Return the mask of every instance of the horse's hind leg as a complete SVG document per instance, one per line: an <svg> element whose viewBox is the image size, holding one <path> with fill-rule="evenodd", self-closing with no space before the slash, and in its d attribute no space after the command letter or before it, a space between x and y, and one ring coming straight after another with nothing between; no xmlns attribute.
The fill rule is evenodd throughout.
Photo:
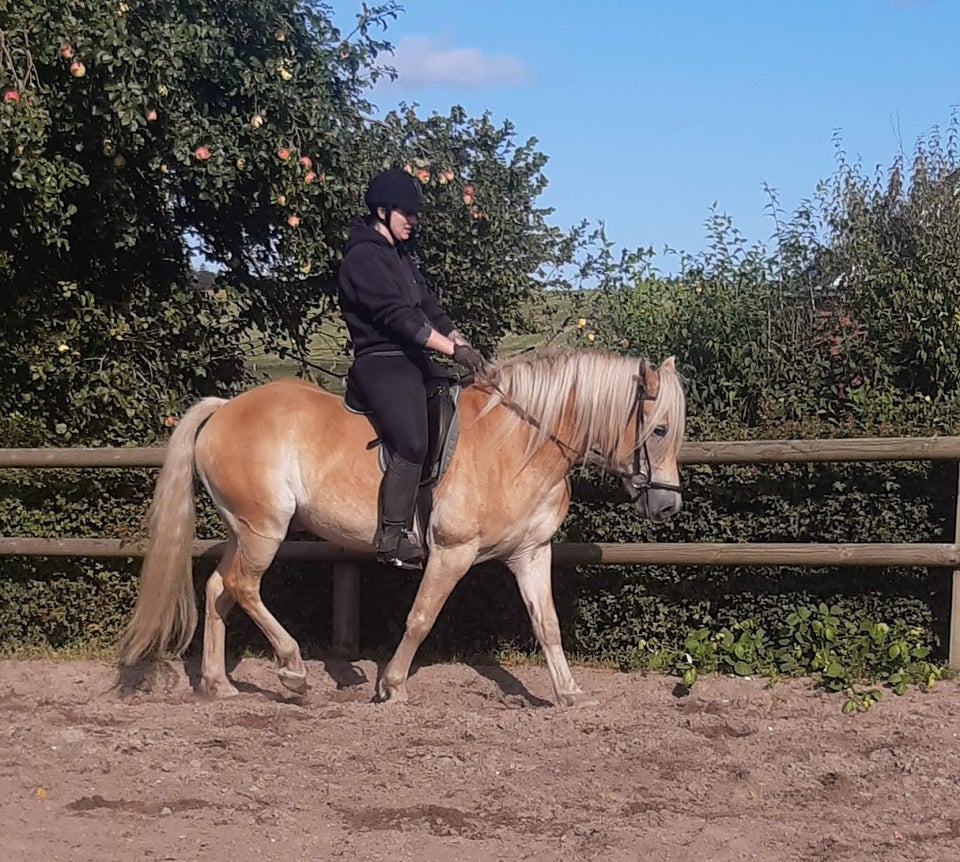
<svg viewBox="0 0 960 862"><path fill-rule="evenodd" d="M507 565L515 575L523 600L527 608L533 630L546 659L557 702L565 706L589 702L573 678L563 651L559 624L551 590L551 550L548 544L534 549L523 555L507 561Z"/></svg>
<svg viewBox="0 0 960 862"><path fill-rule="evenodd" d="M208 579L206 586L205 619L201 673L201 692L210 697L220 697L238 694L237 690L227 678L225 656L225 623L228 613L235 603L233 595L225 590L222 572L228 571L233 564L236 554L236 541L232 538L217 568Z"/></svg>
<svg viewBox="0 0 960 862"><path fill-rule="evenodd" d="M406 684L412 662L418 648L431 629L448 596L477 556L474 547L459 547L451 549L435 549L431 553L412 607L408 615L404 634L400 644L384 671L378 686L379 700L390 702L405 702L407 698Z"/></svg>
<svg viewBox="0 0 960 862"><path fill-rule="evenodd" d="M272 561L282 541L253 533L246 529L238 532L239 548L232 564L223 574L224 587L232 594L238 604L262 631L272 646L279 667L277 672L282 684L293 691L303 693L306 689L306 669L297 643L265 606L260 595L260 583L262 576Z"/></svg>

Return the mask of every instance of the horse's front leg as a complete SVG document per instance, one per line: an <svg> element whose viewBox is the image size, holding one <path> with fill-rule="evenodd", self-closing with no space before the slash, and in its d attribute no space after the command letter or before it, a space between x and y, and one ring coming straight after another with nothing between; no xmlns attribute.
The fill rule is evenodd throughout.
<svg viewBox="0 0 960 862"><path fill-rule="evenodd" d="M431 551L416 597L407 618L405 631L402 640L383 673L378 685L379 700L386 702L406 702L408 698L406 684L412 662L418 648L432 628L440 611L451 592L475 560L477 550L472 546L460 546L453 548L436 548Z"/></svg>
<svg viewBox="0 0 960 862"><path fill-rule="evenodd" d="M508 566L514 574L530 618L533 630L546 659L557 702L565 706L590 704L595 702L584 694L574 680L563 651L559 623L552 595L551 580L551 547L549 543L526 551L506 561Z"/></svg>

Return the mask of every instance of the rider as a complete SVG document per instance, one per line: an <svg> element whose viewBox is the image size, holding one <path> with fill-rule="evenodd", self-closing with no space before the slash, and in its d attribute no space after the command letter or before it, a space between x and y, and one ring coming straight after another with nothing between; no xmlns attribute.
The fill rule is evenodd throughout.
<svg viewBox="0 0 960 862"><path fill-rule="evenodd" d="M421 473L428 449L427 379L436 376L428 350L449 356L471 373L483 375L487 361L458 331L442 309L410 255L406 244L415 228L422 202L418 181L398 167L378 173L371 181L364 197L370 213L352 222L339 275L339 303L355 351L349 379L376 420L383 441L392 456L379 488L379 523L375 541L379 559L392 565L419 568L427 555L412 529Z"/></svg>

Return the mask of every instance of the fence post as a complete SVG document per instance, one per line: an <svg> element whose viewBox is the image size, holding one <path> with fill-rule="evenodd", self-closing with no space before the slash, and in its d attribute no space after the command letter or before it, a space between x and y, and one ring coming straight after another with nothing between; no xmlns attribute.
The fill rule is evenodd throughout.
<svg viewBox="0 0 960 862"><path fill-rule="evenodd" d="M336 657L352 661L359 658L359 633L360 611L359 566L354 563L338 563L333 566L332 622L332 652Z"/></svg>
<svg viewBox="0 0 960 862"><path fill-rule="evenodd" d="M950 627L948 661L951 668L960 668L960 569L954 569L952 575L952 584L951 607L949 621L949 629ZM958 479L956 499L955 527L954 544L960 543L960 462L957 462L958 474Z"/></svg>

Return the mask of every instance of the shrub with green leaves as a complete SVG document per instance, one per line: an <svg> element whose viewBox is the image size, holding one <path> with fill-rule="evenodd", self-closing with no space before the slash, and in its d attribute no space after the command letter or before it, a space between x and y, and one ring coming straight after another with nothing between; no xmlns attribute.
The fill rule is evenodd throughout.
<svg viewBox="0 0 960 862"><path fill-rule="evenodd" d="M777 241L772 248L749 244L726 216L714 211L709 221L710 249L697 256L683 255L681 275L662 278L651 268L649 253L607 262L616 274L596 298L590 328L599 346L662 357L674 353L687 380L689 433L693 440L954 435L960 425L958 379L960 200L955 193L957 122L952 121L944 142L937 131L919 144L909 178L900 158L885 176L866 177L838 151L838 170L791 219L783 219L772 196ZM675 664L676 656L701 650L707 667L738 672L816 672L830 688L875 676L901 691L904 682L933 678L927 654L943 659L950 590L948 573L927 570L675 569L650 566L600 576L601 589L585 574L573 603L575 643L579 649L635 666L671 667L690 676L695 670ZM956 466L933 463L684 467L685 507L678 519L655 530L635 524L614 484L582 478L565 529L571 539L688 541L951 542L956 504ZM801 652L781 667L768 639L752 640L760 632L776 632L802 608L829 607L850 647ZM883 649L866 649L879 631L895 631Z"/></svg>

